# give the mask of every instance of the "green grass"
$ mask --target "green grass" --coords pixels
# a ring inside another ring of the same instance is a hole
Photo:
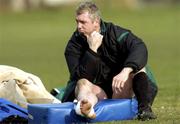
[[[23,70],[39,76],[44,83],[45,87],[49,90],[55,87],[65,86],[69,76],[64,56],[64,50],[67,42],[75,28],[74,13],[74,7],[68,8],[64,7],[58,10],[46,11],[32,11],[25,13],[0,13],[0,64],[10,65],[15,66]],[[180,48],[179,50],[180,42],[180,7],[178,6],[173,7],[169,6],[156,7],[140,8],[134,11],[109,7],[110,8],[102,7],[102,11],[103,19],[107,21],[111,21],[117,24],[130,29],[137,35],[143,39],[149,50],[149,64],[153,70],[159,87],[159,92],[154,104],[153,109],[158,116],[158,119],[154,121],[141,122],[147,124],[155,123],[160,124],[176,124],[180,123],[180,63]],[[111,123],[134,124],[139,124],[139,121],[123,121],[119,122],[111,122]]]

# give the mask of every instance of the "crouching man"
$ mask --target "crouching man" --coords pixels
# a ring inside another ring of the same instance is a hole
[[[138,101],[138,120],[144,120],[155,119],[156,117],[151,108],[155,97],[157,93],[157,87],[155,81],[154,81],[150,72],[147,67],[147,62],[148,56],[147,49],[143,41],[132,33],[131,31],[116,25],[112,23],[108,23],[102,20],[100,16],[100,12],[98,8],[94,3],[90,2],[83,2],[77,7],[75,20],[76,18],[77,27],[75,31],[72,35],[68,43],[65,51],[65,55],[68,67],[70,74],[70,81],[69,81],[63,98],[63,102],[72,101],[76,98],[78,101],[76,112],[88,118],[95,118],[96,116],[93,108],[96,103],[100,100],[105,99],[114,99],[131,98],[135,95]]]

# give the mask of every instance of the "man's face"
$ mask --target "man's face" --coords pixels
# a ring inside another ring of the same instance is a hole
[[[89,35],[94,31],[97,29],[98,24],[97,20],[93,21],[90,17],[89,13],[88,12],[84,12],[84,13],[77,15],[76,16],[77,28],[79,32],[84,34],[85,35]]]

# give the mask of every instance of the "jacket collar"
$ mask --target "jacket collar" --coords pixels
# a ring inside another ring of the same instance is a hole
[[[101,32],[99,32],[103,35],[106,31],[107,30],[105,24],[105,23],[101,18],[100,28]]]

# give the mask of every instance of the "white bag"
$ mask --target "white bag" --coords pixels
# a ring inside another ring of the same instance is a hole
[[[14,103],[26,108],[28,103],[32,103],[30,104],[37,103],[61,103],[61,101],[57,99],[48,92],[45,88],[42,82],[38,77],[34,75],[23,71],[17,68],[9,66],[4,65],[0,65],[0,97],[11,101]]]

